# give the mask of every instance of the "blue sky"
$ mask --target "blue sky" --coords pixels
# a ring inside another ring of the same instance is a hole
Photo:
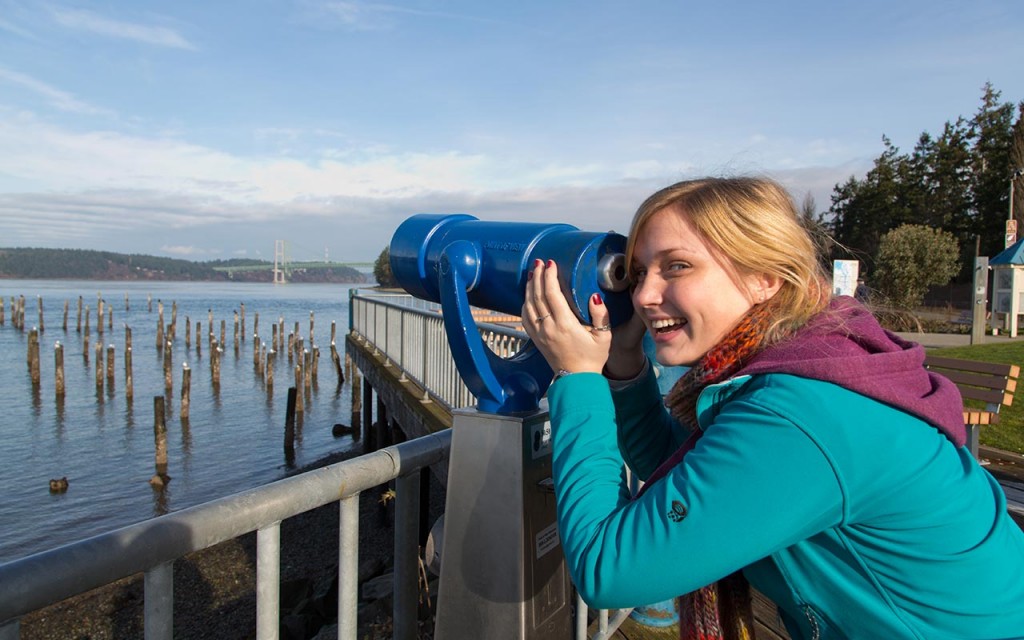
[[[274,240],[287,240],[292,259],[373,260],[401,221],[415,212],[466,212],[485,219],[567,222],[589,230],[627,230],[632,213],[647,194],[678,179],[703,175],[764,174],[782,181],[799,201],[809,192],[823,211],[835,184],[864,173],[881,151],[883,134],[908,151],[923,131],[940,133],[944,122],[975,113],[986,80],[1014,104],[1024,99],[1024,4],[1018,0],[809,2],[565,1],[476,2],[432,0],[377,2],[319,0],[31,2],[0,0],[0,246],[72,247],[190,258],[273,257]]]

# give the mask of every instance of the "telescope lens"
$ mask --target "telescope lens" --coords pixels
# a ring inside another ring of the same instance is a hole
[[[614,292],[618,292],[625,291],[629,285],[625,264],[625,255],[621,253],[610,253],[603,256],[598,263],[598,272],[597,277],[599,286],[605,291]]]

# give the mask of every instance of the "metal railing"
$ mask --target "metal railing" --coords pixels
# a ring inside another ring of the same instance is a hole
[[[350,301],[352,331],[363,338],[409,378],[426,391],[430,398],[450,411],[475,404],[475,399],[457,371],[447,338],[439,305],[422,301],[407,294],[371,294],[354,291]],[[481,322],[477,325],[484,344],[501,357],[508,357],[518,352],[528,338],[524,332],[497,324]]]
[[[0,565],[0,640],[16,640],[20,635],[20,616],[131,575],[144,572],[144,631],[146,640],[171,640],[173,633],[173,560],[256,530],[257,534],[257,601],[256,638],[264,640],[279,638],[280,521],[334,502],[339,503],[338,639],[357,638],[359,503],[360,492],[396,480],[394,575],[394,638],[416,639],[418,594],[419,469],[444,460],[450,448],[451,432],[446,430],[285,479],[270,484]]]

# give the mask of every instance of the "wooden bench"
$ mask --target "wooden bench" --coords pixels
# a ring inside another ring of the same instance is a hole
[[[968,445],[972,454],[978,458],[978,445],[979,427],[997,422],[1000,407],[1011,406],[1020,370],[1017,365],[990,363],[927,355],[925,361],[925,367],[950,379],[958,388],[965,401],[963,414],[968,437]],[[974,408],[975,403],[985,403],[984,408]]]

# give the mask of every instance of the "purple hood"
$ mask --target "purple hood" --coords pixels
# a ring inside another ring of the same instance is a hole
[[[921,418],[936,427],[959,447],[966,443],[966,430],[963,423],[963,404],[959,391],[951,381],[924,368],[925,351],[921,345],[904,340],[881,327],[870,312],[851,297],[835,297],[825,311],[815,316],[789,339],[763,350],[735,375],[786,373],[832,383],[898,408]]]

